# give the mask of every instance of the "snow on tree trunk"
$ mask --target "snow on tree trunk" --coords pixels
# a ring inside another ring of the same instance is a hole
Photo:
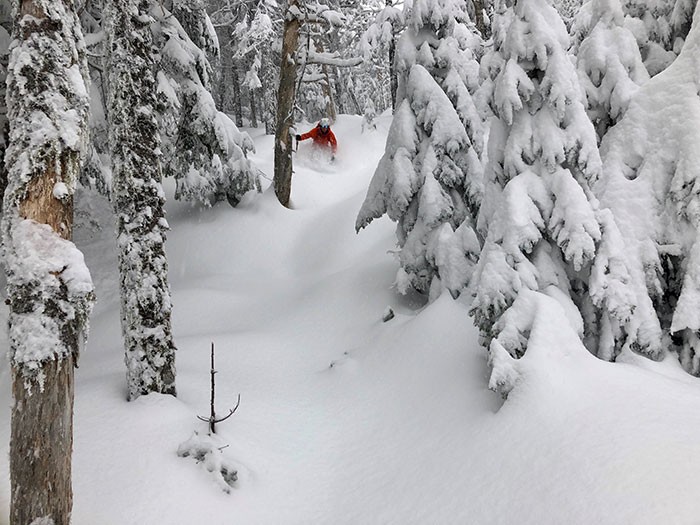
[[[472,312],[486,343],[508,327],[498,321],[522,292],[529,290],[544,292],[560,301],[571,314],[572,324],[594,354],[612,359],[626,346],[653,356],[657,355],[659,348],[638,321],[645,309],[636,305],[638,291],[623,250],[618,247],[622,237],[608,211],[600,209],[591,187],[602,174],[594,129],[585,112],[574,66],[565,51],[570,43],[566,29],[557,12],[543,0],[517,0],[514,5],[499,12],[494,21],[494,53],[501,58],[486,60],[501,65],[493,86],[491,105],[499,118],[491,126],[485,196],[478,225],[487,237],[474,277]]]
[[[8,63],[9,47],[11,37],[4,28],[0,25],[0,207],[2,204],[2,197],[7,186],[7,172],[4,159],[8,144],[9,134],[6,101],[6,76]]]
[[[279,202],[288,208],[290,199],[293,167],[292,158],[292,138],[290,132],[290,127],[293,122],[295,91],[297,69],[296,58],[300,23],[299,19],[300,13],[296,0],[289,0],[285,21],[282,48],[279,86],[277,100],[277,120],[275,137],[274,160],[274,189]]]
[[[483,148],[484,125],[472,99],[478,87],[478,65],[474,51],[482,43],[468,26],[467,5],[463,1],[438,2],[431,0],[418,0],[414,5],[408,29],[399,42],[398,68],[401,75],[398,93],[399,103],[388,135],[385,153],[376,170],[356,222],[357,231],[384,214],[397,223],[400,268],[397,278],[398,289],[404,294],[413,288],[434,298],[445,287],[456,297],[469,282],[481,245],[474,228],[482,192],[482,168],[480,158]]]
[[[622,120],[608,132],[601,146],[607,178],[600,185],[601,201],[612,210],[626,237],[631,260],[636,262],[635,270],[646,280],[644,301],[655,304],[654,321],[661,326],[665,345],[678,352],[683,368],[700,377],[700,277],[698,270],[700,263],[700,190],[697,183],[700,172],[700,98],[700,65],[696,59],[700,54],[700,12],[696,12],[692,27],[680,55],[670,66],[641,87]]]
[[[10,454],[10,473],[11,487],[10,518],[12,524],[26,524],[41,520],[59,525],[69,524],[72,505],[71,471],[74,385],[74,371],[94,298],[92,282],[81,253],[71,241],[73,216],[73,196],[87,139],[88,92],[84,42],[77,16],[65,2],[51,0],[16,2],[14,39],[8,66],[7,97],[10,128],[7,161],[8,184],[4,199],[2,237],[8,288],[9,320],[9,355],[12,372],[13,397]]]
[[[171,303],[167,277],[167,263],[164,248],[168,226],[164,216],[165,199],[161,181],[161,144],[155,109],[157,88],[151,28],[150,3],[146,0],[111,0],[106,7],[109,56],[107,67],[110,80],[109,106],[110,128],[110,145],[113,167],[113,199],[117,221],[121,299],[121,313],[129,400],[153,392],[175,394],[175,349],[171,329]]]

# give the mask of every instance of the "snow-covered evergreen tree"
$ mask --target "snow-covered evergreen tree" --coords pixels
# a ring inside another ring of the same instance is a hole
[[[376,170],[356,222],[357,231],[385,213],[397,223],[400,269],[396,281],[402,294],[412,289],[435,297],[444,287],[457,296],[469,280],[481,245],[473,228],[482,193],[482,168],[480,159],[483,143],[484,125],[471,97],[478,87],[478,67],[475,50],[481,45],[468,20],[466,2],[459,0],[417,0],[414,4],[406,33],[401,37],[398,48],[399,74],[398,105],[387,141],[385,153]]]
[[[176,199],[195,200],[207,205],[226,199],[235,207],[244,194],[259,187],[258,171],[246,156],[254,147],[249,135],[240,131],[229,117],[217,109],[211,93],[211,67],[204,51],[193,42],[176,18],[161,6],[151,3],[149,15],[154,19],[154,45],[160,50],[156,85],[160,98],[157,109],[161,110],[161,126],[164,138],[163,145],[166,161],[164,168],[165,174],[176,178]],[[208,24],[200,21],[191,30],[204,31],[204,34],[195,33],[203,46],[211,48],[215,47],[215,37]]]
[[[487,342],[508,327],[498,321],[523,290],[540,291],[557,298],[568,312],[573,325],[593,352],[610,360],[627,344],[651,355],[659,349],[641,335],[635,316],[635,288],[619,246],[620,235],[615,222],[606,210],[600,210],[590,188],[602,174],[594,129],[586,114],[575,69],[566,51],[569,45],[568,33],[559,15],[545,0],[517,0],[511,7],[503,8],[494,19],[494,53],[500,54],[500,71],[494,81],[492,106],[499,118],[491,126],[485,196],[478,225],[486,238],[474,279],[472,312]]]
[[[278,60],[274,45],[281,30],[280,24],[273,21],[277,13],[272,8],[272,4],[263,0],[259,0],[254,11],[245,15],[242,21],[235,26],[234,36],[235,48],[233,52],[233,58],[246,66],[243,84],[250,94],[251,112],[251,120],[261,118],[267,134],[274,134],[275,130],[276,98],[276,89],[278,70],[276,63]]]
[[[9,140],[5,158],[8,184],[4,196],[2,232],[3,262],[7,278],[8,336],[13,398],[10,447],[11,523],[69,523],[72,509],[71,466],[73,431],[74,372],[93,300],[93,285],[82,255],[72,242],[73,197],[87,140],[88,90],[85,46],[79,22],[71,3],[51,0],[14,1],[15,22],[7,75],[7,93]]]
[[[175,349],[171,327],[171,301],[167,278],[167,263],[164,246],[168,225],[164,215],[164,194],[161,182],[161,145],[157,115],[156,49],[151,29],[154,20],[149,13],[152,6],[148,0],[108,0],[106,8],[106,26],[109,52],[107,68],[109,79],[109,139],[113,169],[113,200],[117,222],[117,241],[119,252],[122,328],[126,357],[128,392],[129,399],[153,392],[175,394]]]
[[[700,66],[697,60],[700,49],[700,17],[696,11],[693,25],[680,55],[667,69],[642,86],[624,118],[606,136],[601,147],[607,177],[600,190],[602,202],[611,209],[626,235],[632,260],[637,263],[636,271],[646,277],[647,292],[646,301],[653,301],[663,331],[665,347],[676,347],[683,367],[692,374],[700,376],[700,282],[698,274],[700,262],[700,191],[697,184],[700,162],[698,144],[700,140]]]
[[[588,115],[594,124],[599,141],[611,126],[621,119],[639,86],[648,80],[649,76],[643,64],[637,43],[633,34],[624,26],[624,16],[619,0],[590,0],[583,8],[574,23],[574,40],[571,51],[577,58],[577,66],[579,77],[586,94],[585,102]]]
[[[680,52],[680,49],[688,34],[692,23],[694,13],[697,3],[695,0],[675,0],[674,7],[670,19],[672,31],[672,36],[674,40],[674,49]]]
[[[179,22],[194,45],[208,56],[216,58],[219,54],[219,42],[214,28],[205,8],[204,0],[173,0],[172,5],[172,14]]]
[[[335,121],[342,98],[339,94],[343,91],[338,85],[338,68],[357,66],[364,60],[360,57],[346,56],[353,46],[344,46],[341,39],[346,33],[348,19],[342,11],[339,0],[333,0],[326,2],[310,1],[299,3],[301,21],[298,50],[299,76],[295,99],[296,107],[300,109],[307,119],[314,120],[324,117],[329,118],[331,122]]]
[[[671,23],[671,17],[674,8],[675,0],[623,0],[622,7],[627,18],[625,24],[634,34],[639,46],[643,61],[650,75],[653,76],[664,70],[676,57],[680,50],[681,41],[676,42]]]
[[[392,110],[396,110],[396,93],[398,86],[398,79],[395,56],[396,52],[396,43],[398,36],[405,28],[405,12],[394,6],[392,0],[387,0],[384,8],[380,10],[361,38],[360,46],[367,58],[372,52],[382,54],[386,53],[391,89]]]

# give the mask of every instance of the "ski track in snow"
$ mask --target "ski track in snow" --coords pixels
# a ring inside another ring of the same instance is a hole
[[[488,370],[465,304],[444,295],[426,308],[418,297],[399,297],[391,287],[397,266],[387,251],[394,249],[394,224],[382,218],[356,236],[354,221],[383,148],[390,119],[383,117],[376,132],[360,134],[360,118],[342,116],[334,128],[341,148],[335,165],[321,165],[304,142],[296,153],[291,210],[280,207],[270,187],[233,209],[222,203],[209,210],[169,200],[170,235],[167,243],[174,308],[178,397],[149,395],[127,404],[119,325],[118,282],[111,213],[103,200],[84,194],[79,209],[96,218],[102,228],[91,227],[81,214],[75,240],[84,251],[98,292],[89,343],[76,376],[73,524],[77,525],[304,524],[698,524],[700,503],[694,491],[700,480],[700,384],[670,360],[657,364],[629,355],[624,363],[608,364],[580,352],[553,352],[541,365],[534,360],[506,403],[487,390]],[[237,466],[240,478],[231,494],[222,492],[202,466],[176,456],[177,445],[207,428],[195,415],[207,415],[209,406],[209,346],[216,344],[217,410],[224,415],[241,393],[241,406],[234,416],[217,427],[228,446],[223,454]],[[8,472],[10,377],[5,360],[0,368],[0,471]],[[272,172],[272,138],[257,133],[255,162],[269,177]],[[9,476],[0,477],[0,525],[9,512]],[[380,322],[387,305],[398,314],[389,323]]]

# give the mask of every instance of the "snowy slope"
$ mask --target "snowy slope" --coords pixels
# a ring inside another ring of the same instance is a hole
[[[391,287],[397,266],[387,252],[394,248],[394,224],[381,219],[357,236],[352,229],[372,172],[383,151],[388,121],[382,120],[378,132],[360,134],[360,118],[342,117],[335,129],[341,147],[337,164],[329,166],[314,158],[305,142],[298,150],[291,211],[279,206],[270,188],[234,209],[222,204],[208,211],[170,200],[168,217],[172,228],[167,246],[174,303],[174,331],[177,345],[178,399],[153,394],[127,404],[119,329],[116,259],[109,208],[101,199],[83,194],[77,241],[85,254],[99,293],[89,343],[77,372],[74,468],[74,525],[309,524],[695,524],[700,508],[695,488],[700,481],[700,383],[669,361],[657,364],[628,355],[625,363],[609,364],[591,357],[546,310],[543,325],[521,369],[521,380],[505,404],[487,389],[489,371],[465,305],[446,295],[427,307],[419,297],[399,297]],[[209,344],[217,345],[217,409],[224,414],[241,393],[240,410],[218,428],[226,456],[239,470],[238,484],[229,495],[223,492],[202,465],[176,456],[178,445],[206,427],[195,415],[207,415],[209,399]],[[7,364],[0,364],[0,472],[7,472],[10,394]],[[256,162],[267,174],[272,172],[272,137],[256,136]],[[8,516],[9,478],[0,478],[0,524]],[[396,318],[384,324],[380,319],[387,305],[396,310]]]

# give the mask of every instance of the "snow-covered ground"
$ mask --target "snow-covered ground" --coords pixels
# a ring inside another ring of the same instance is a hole
[[[170,201],[167,215],[172,228],[167,246],[174,305],[178,397],[151,395],[127,403],[119,324],[119,302],[112,220],[107,203],[91,195],[82,194],[76,240],[86,255],[98,292],[90,339],[77,371],[74,459],[74,525],[315,524],[700,524],[700,381],[688,375],[671,359],[658,364],[631,355],[616,365],[596,360],[582,348],[556,311],[535,311],[529,354],[518,365],[521,379],[505,403],[488,389],[489,369],[464,303],[444,295],[428,306],[418,297],[401,297],[391,288],[397,266],[388,253],[394,248],[394,224],[383,218],[356,236],[353,225],[371,176],[383,149],[389,122],[384,116],[377,131],[361,134],[361,119],[343,116],[334,128],[340,144],[339,158],[333,166],[314,158],[306,142],[298,149],[291,210],[280,207],[270,188],[234,209],[223,203],[210,210]],[[207,427],[195,417],[209,414],[209,347],[216,345],[218,411],[224,415],[241,394],[240,409],[218,428],[224,458],[237,468],[239,477],[234,489],[227,495],[203,465],[176,455],[179,444]],[[11,396],[6,360],[0,363],[0,524],[5,523],[9,510],[8,440]],[[272,138],[255,134],[257,165],[272,174]],[[397,312],[393,321],[381,322],[387,306]]]

